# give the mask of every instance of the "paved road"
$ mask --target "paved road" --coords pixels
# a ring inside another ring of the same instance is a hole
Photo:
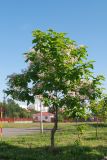
[[[3,137],[10,137],[20,135],[30,134],[33,133],[41,131],[38,129],[40,128],[4,128],[3,131]]]
[[[32,134],[33,133],[40,132],[40,128],[3,128],[3,137],[9,137],[21,135]],[[49,131],[52,129],[44,129],[44,131]]]

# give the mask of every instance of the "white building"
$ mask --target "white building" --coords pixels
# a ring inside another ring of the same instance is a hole
[[[38,111],[42,110],[42,112],[48,112],[48,110],[49,108],[44,106],[40,100],[36,98],[35,101],[35,110]]]
[[[43,112],[48,112],[49,107],[45,107],[42,103],[37,97],[35,100],[35,104],[31,104],[26,108],[29,109],[33,109],[37,111],[43,110],[41,111]]]
[[[47,122],[53,122],[54,118],[54,114],[47,112],[42,112],[42,121]],[[41,116],[40,112],[36,114],[33,114],[33,119],[35,122],[39,122],[41,120]]]

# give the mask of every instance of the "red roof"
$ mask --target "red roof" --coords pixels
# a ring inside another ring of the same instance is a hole
[[[42,116],[54,116],[54,114],[47,112],[42,112]],[[32,115],[39,116],[40,116],[40,111],[39,113],[34,114]]]

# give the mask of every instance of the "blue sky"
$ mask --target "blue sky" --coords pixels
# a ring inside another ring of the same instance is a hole
[[[2,100],[3,95],[2,90],[6,88],[6,76],[16,72],[17,73],[27,66],[24,61],[23,53],[30,49],[32,46],[32,31],[35,29],[40,29],[45,31],[49,28],[54,29],[59,32],[67,32],[69,37],[74,40],[76,40],[78,44],[83,44],[88,46],[89,59],[92,59],[96,61],[95,65],[95,74],[103,74],[107,78],[107,0],[0,0],[0,100]],[[107,81],[106,79],[105,86],[107,89]]]

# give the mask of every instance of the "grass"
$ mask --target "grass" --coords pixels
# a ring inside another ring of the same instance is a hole
[[[40,127],[40,123],[2,123],[3,128],[28,128],[35,127],[39,128]],[[53,124],[51,123],[44,123],[44,127],[47,128],[52,128]]]
[[[56,134],[55,137],[56,148],[52,153],[49,148],[50,144],[50,132],[44,132],[44,134],[37,133],[30,135],[20,136],[12,138],[3,138],[0,143],[0,160],[100,160],[105,156],[107,156],[107,129],[106,125],[99,125],[98,132],[98,139],[96,139],[95,134],[95,129],[96,125],[95,124],[91,124],[89,123],[85,124],[83,135],[81,135],[81,141],[78,141],[78,136],[75,123],[60,123],[59,125],[59,129]],[[27,127],[32,127],[32,125],[38,125],[36,124],[20,124]],[[52,124],[45,124],[45,127],[48,128],[52,127]],[[20,125],[17,124],[17,127],[20,127]],[[14,123],[12,127],[15,127]],[[81,124],[84,125],[84,124],[85,123]]]

